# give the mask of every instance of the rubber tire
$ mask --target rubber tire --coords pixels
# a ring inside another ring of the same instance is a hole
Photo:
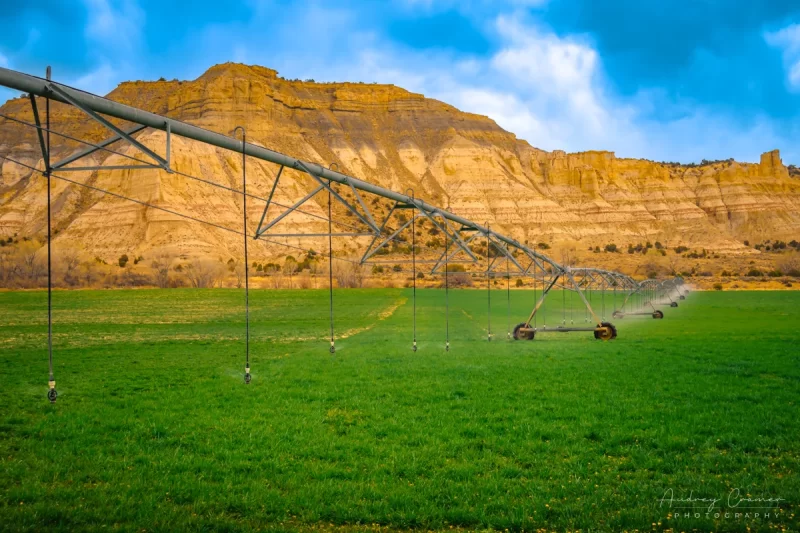
[[[621,312],[617,310],[616,310],[612,313],[612,317],[616,319],[620,319],[624,318],[624,313]]]
[[[670,307],[675,308],[679,307],[678,306],[678,303],[673,301],[673,302],[670,303]]]
[[[599,329],[595,329],[594,332],[595,339],[600,340],[613,340],[617,338],[617,332],[616,328],[612,323],[608,322],[602,322],[599,326],[610,329],[611,333],[610,337],[606,338],[601,337]]]
[[[685,295],[680,295],[679,298],[680,300],[684,300],[686,299]]]
[[[520,323],[514,328],[513,333],[513,338],[516,340],[533,340],[535,336],[535,332],[520,332],[519,330],[524,327],[526,327],[526,323]]]
[[[661,310],[657,310],[652,313],[652,317],[655,319],[662,319],[664,318],[664,314],[663,313]]]

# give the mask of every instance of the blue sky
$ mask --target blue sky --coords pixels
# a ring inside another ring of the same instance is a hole
[[[620,156],[684,162],[733,157],[745,161],[758,161],[759,153],[779,147],[785,163],[800,164],[800,1],[694,0],[684,2],[627,0],[465,0],[301,1],[277,0],[168,2],[163,0],[105,0],[17,2],[1,0],[6,6],[0,10],[0,65],[40,75],[51,63],[55,79],[104,95],[122,80],[167,78],[194,79],[215,63],[235,61],[272,67],[288,78],[391,83],[450,103],[463,110],[487,115],[534,146],[549,150],[613,150]],[[0,101],[17,95],[0,88]]]

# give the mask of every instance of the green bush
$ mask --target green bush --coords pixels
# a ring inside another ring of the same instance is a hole
[[[713,286],[714,290],[720,291],[723,290],[723,287],[721,283],[715,283]]]
[[[750,277],[759,277],[763,275],[763,273],[759,270],[755,268],[753,268],[748,271],[746,275]]]

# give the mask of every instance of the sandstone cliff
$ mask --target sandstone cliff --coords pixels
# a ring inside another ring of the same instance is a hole
[[[742,240],[791,239],[800,235],[800,178],[786,169],[777,151],[765,153],[758,164],[727,161],[688,166],[618,158],[611,152],[543,152],[505,131],[487,117],[461,112],[453,107],[394,86],[350,83],[322,84],[281,79],[273,69],[225,63],[211,68],[195,81],[123,82],[109,98],[230,135],[238,124],[247,128],[248,140],[294,156],[327,165],[335,163],[341,171],[402,192],[412,186],[417,195],[462,215],[532,243],[567,241],[590,245],[651,241],[702,248],[723,253],[756,253],[742,245]],[[225,256],[242,253],[240,239],[226,231],[54,179],[53,212],[57,246],[79,247],[89,254],[111,260],[123,253],[146,256],[160,253]],[[235,229],[241,229],[241,196],[159,170],[107,170],[98,172],[64,172],[59,175]],[[45,185],[40,175],[0,159],[0,236],[34,236],[43,234]],[[170,155],[174,169],[238,189],[241,179],[240,155],[175,137]],[[42,168],[35,131],[0,117],[0,153]],[[51,114],[52,129],[96,143],[109,133],[75,109],[53,103]],[[275,229],[281,232],[324,230],[325,197],[321,196]],[[292,171],[285,172],[275,200],[290,205],[314,187],[307,177]],[[248,160],[248,191],[266,197],[277,170],[275,165]],[[29,101],[18,98],[3,105],[0,113],[32,123]],[[163,155],[165,134],[146,130],[137,139]],[[53,159],[68,155],[81,145],[53,136]],[[92,160],[107,165],[129,164],[124,157],[98,151]],[[250,201],[247,212],[254,229],[263,208],[263,202]],[[260,244],[254,254],[286,254],[288,249]],[[280,241],[306,249],[324,243],[293,238]],[[132,147],[117,143],[115,151],[142,158]],[[355,247],[354,241],[340,240],[338,247]]]

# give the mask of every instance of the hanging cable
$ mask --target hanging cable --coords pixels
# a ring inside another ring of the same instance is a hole
[[[491,341],[491,292],[490,275],[491,265],[490,242],[490,236],[489,224],[487,221],[486,224],[487,229],[486,236],[487,258],[487,269],[486,273],[487,289],[487,341]]]
[[[54,376],[53,361],[52,332],[52,246],[51,201],[51,190],[52,186],[50,162],[50,99],[46,96],[46,125],[47,129],[46,142],[46,154],[44,154],[45,162],[47,193],[47,276],[48,324],[48,349],[49,371],[49,388],[47,396],[51,403],[55,403],[58,395]],[[47,65],[46,72],[46,79],[51,80],[51,67]]]
[[[334,320],[333,291],[333,269],[332,230],[332,181],[328,179],[328,229],[329,251],[329,294],[330,316],[330,346],[329,350],[331,354],[335,353]]]
[[[574,306],[575,308],[574,299],[574,290],[570,290],[570,321],[571,325],[574,325]]]
[[[534,297],[534,307],[538,305],[538,301],[539,301],[537,285],[536,267],[535,265],[533,275]],[[534,330],[537,326],[538,322],[538,313],[534,312],[533,318],[534,320]]]
[[[606,320],[605,305],[605,295],[606,289],[605,282],[605,278],[602,279],[601,290],[601,306],[602,310],[601,312],[602,320],[604,321]]]
[[[510,263],[508,255],[506,255],[506,263],[507,271],[506,275],[507,283],[507,340],[511,340],[511,316],[510,293]],[[508,246],[506,246],[506,251],[509,255],[511,250],[508,250]]]
[[[546,329],[546,323],[547,315],[546,311],[547,307],[547,297],[546,299],[547,294],[545,291],[545,278],[544,280],[545,273],[544,266],[542,272],[542,306],[541,308],[543,320],[543,329]]]
[[[406,192],[411,191],[411,202],[413,206],[412,213],[411,227],[412,231],[412,280],[413,318],[413,340],[412,351],[417,352],[416,323],[416,242],[416,233],[415,228],[416,210],[416,206],[413,188],[408,188]]]
[[[103,151],[145,165],[151,165],[149,161],[143,160],[130,155],[71,136],[60,132],[54,131],[44,126],[40,126],[0,113],[0,117],[7,120],[48,133],[88,146],[92,147],[99,151]],[[266,202],[269,199],[249,193],[245,193],[234,187],[229,186],[182,172],[174,168],[170,168],[171,173],[188,179],[233,192],[237,194],[246,194],[249,198]],[[293,211],[321,221],[327,222],[327,217],[296,207]],[[339,220],[333,222],[339,226],[358,231],[363,229]],[[287,209],[293,207],[271,199],[270,201],[271,205]],[[260,239],[270,243],[285,246],[286,244]],[[301,251],[308,251],[303,248],[296,248]],[[65,167],[64,170],[69,170],[69,167]]]
[[[449,337],[449,274],[448,267],[449,245],[449,236],[446,230],[445,232],[445,263],[444,267],[446,312],[446,342],[445,349],[448,353],[450,348]],[[447,220],[442,217],[444,228],[448,229]]]
[[[246,362],[244,380],[247,385],[251,382],[251,378],[249,358],[249,272],[248,249],[247,214],[246,174],[246,154],[245,150],[246,142],[246,132],[243,127],[238,126],[234,129],[233,136],[235,137],[238,130],[242,131],[242,167],[243,189],[243,227],[245,282],[245,307],[246,329]]]
[[[241,231],[223,226],[219,224],[205,220],[165,208],[158,205],[133,198],[127,196],[94,186],[79,182],[51,172],[51,177],[71,184],[134,203],[141,205],[148,208],[165,212],[176,216],[238,235],[243,235]],[[0,159],[5,160],[42,175],[46,177],[46,171],[40,169],[4,155],[0,155]],[[302,252],[308,252],[307,248],[292,245],[272,240],[260,239],[260,241],[266,244],[270,244],[283,247]],[[335,260],[358,265],[359,261],[338,257],[334,257]]]

